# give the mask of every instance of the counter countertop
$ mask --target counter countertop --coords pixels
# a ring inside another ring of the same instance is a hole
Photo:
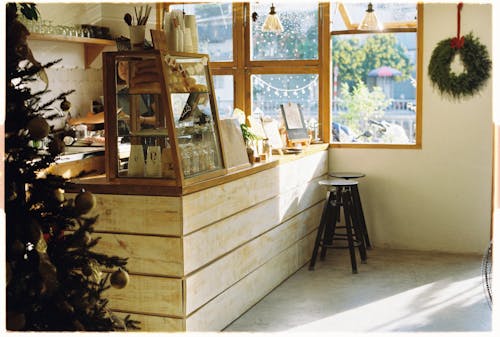
[[[148,179],[144,179],[144,183],[138,184],[133,181],[124,183],[123,179],[119,181],[107,181],[106,176],[104,175],[93,176],[76,179],[72,181],[75,185],[75,189],[67,192],[76,192],[83,188],[87,189],[95,193],[104,194],[143,195],[166,196],[177,196],[186,195],[192,193],[235,180],[284,164],[328,149],[329,144],[314,144],[304,148],[301,153],[295,154],[274,155],[271,161],[256,163],[249,167],[230,172],[223,176],[210,179],[188,186],[180,187],[162,186],[158,184],[154,184],[155,179],[149,179],[154,183],[148,184]]]

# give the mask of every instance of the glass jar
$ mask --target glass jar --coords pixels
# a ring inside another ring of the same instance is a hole
[[[270,143],[268,138],[264,138],[263,140],[262,147],[262,152],[265,156],[267,161],[272,159],[272,147]]]

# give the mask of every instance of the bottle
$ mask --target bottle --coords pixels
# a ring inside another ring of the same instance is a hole
[[[266,160],[270,161],[272,158],[272,147],[270,143],[268,138],[264,138],[263,140],[262,149],[263,154],[265,154],[266,158]]]

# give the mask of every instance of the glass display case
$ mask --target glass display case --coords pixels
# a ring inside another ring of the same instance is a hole
[[[171,53],[154,50],[148,51],[124,51],[103,53],[104,91],[105,105],[106,171],[108,180],[128,181],[157,184],[180,187],[225,174],[226,170],[219,130],[219,120],[208,61],[208,55],[200,54]]]

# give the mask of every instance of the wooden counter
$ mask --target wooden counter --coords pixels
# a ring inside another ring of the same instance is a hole
[[[82,174],[92,175],[105,174],[104,150],[105,151],[104,147],[95,147],[91,146],[87,147],[73,147],[69,146],[65,148],[66,152],[60,155],[57,159],[54,165],[49,166],[46,171],[53,174],[62,176],[67,179],[73,178]]]
[[[328,145],[312,147],[301,155],[286,155],[270,163],[266,163],[201,184],[187,194],[179,196],[165,196],[143,189],[143,195],[139,195],[139,187],[132,193],[113,192],[114,185],[106,184],[102,179],[84,180],[85,187],[97,194],[98,206],[95,212],[100,215],[93,235],[103,237],[96,249],[102,252],[129,258],[130,283],[125,290],[110,289],[107,293],[112,308],[118,313],[131,313],[133,318],[142,321],[142,331],[220,331],[252,306],[307,262],[310,258],[326,192],[318,185],[318,181],[326,177],[328,162]]]

